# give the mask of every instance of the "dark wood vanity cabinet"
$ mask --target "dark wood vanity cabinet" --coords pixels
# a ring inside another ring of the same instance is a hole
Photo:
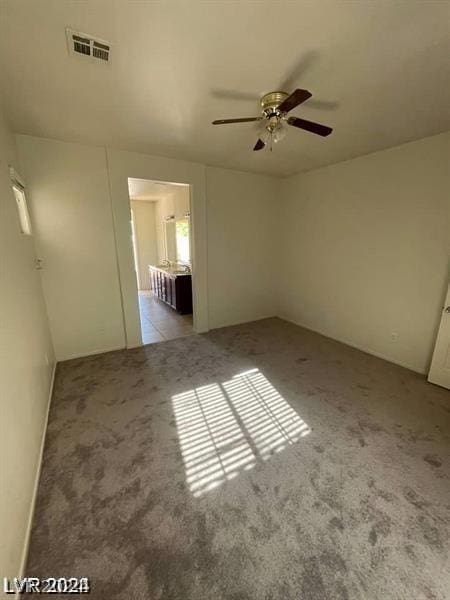
[[[192,279],[191,274],[174,274],[157,267],[149,266],[152,289],[153,293],[161,300],[168,304],[180,314],[192,314]]]

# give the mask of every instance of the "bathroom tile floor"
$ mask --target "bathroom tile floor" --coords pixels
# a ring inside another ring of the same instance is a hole
[[[154,296],[151,291],[139,291],[139,304],[142,338],[144,344],[149,344],[162,341],[169,340],[194,334],[192,315],[181,315]]]

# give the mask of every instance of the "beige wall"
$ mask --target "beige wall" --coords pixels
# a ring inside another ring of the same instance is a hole
[[[34,215],[37,251],[43,262],[43,284],[56,356],[60,360],[124,347],[125,341],[110,200],[105,149],[92,146],[84,146],[25,136],[17,136],[18,146],[21,160],[30,190],[30,200]]]
[[[423,373],[428,368],[444,293],[447,283],[450,244],[449,151],[450,134],[442,134],[290,178],[284,181],[285,199],[279,253],[282,270],[279,284],[281,304],[279,314],[307,327]]]
[[[279,179],[230,170],[207,167],[206,174],[208,202],[208,270],[209,294],[209,325],[214,328],[276,315],[277,311],[277,303],[278,295],[273,283],[277,244],[279,232],[277,214],[279,207],[276,194]]]
[[[135,233],[136,237],[136,245],[138,268],[138,272],[137,277],[139,290],[150,290],[150,279],[148,265],[154,265],[158,264],[156,221],[155,202],[140,200],[131,200],[131,208],[133,212]]]
[[[27,542],[30,514],[33,502],[49,399],[54,363],[54,357],[39,273],[35,268],[34,237],[25,236],[20,233],[15,201],[10,185],[8,164],[20,172],[15,152],[14,141],[8,132],[0,114],[0,361],[0,572],[2,577],[16,577],[21,575]]]
[[[271,200],[277,182],[274,178],[227,170],[210,168],[195,163],[108,149],[108,160],[119,252],[119,260],[129,345],[135,344],[139,334],[139,315],[136,300],[136,281],[131,275],[132,253],[129,235],[128,177],[185,184],[190,184],[191,235],[194,299],[194,322],[197,331],[205,331],[210,328],[273,315],[272,271],[275,228],[273,219],[278,209]],[[254,219],[252,225],[246,217]]]
[[[199,164],[109,149],[100,148],[19,135],[17,139],[26,177],[29,181],[31,201],[35,217],[38,251],[44,262],[43,277],[51,327],[58,360],[124,347],[132,347],[141,343],[136,281],[131,238],[128,177],[188,184],[191,192],[191,219],[195,325],[197,331],[275,314],[272,288],[276,205],[272,201],[277,181],[273,178],[220,169],[207,168]]]
[[[449,134],[429,138],[283,180],[176,160],[108,149],[106,162],[104,149],[18,135],[20,151],[31,191],[39,253],[45,261],[43,275],[51,325],[59,359],[140,343],[140,328],[131,240],[128,177],[190,184],[192,193],[195,307],[197,331],[277,314],[418,371],[426,370],[432,348],[445,284],[449,245],[447,159]],[[126,330],[124,334],[120,286]]]

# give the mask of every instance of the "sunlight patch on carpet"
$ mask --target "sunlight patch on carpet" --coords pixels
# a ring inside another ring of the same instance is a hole
[[[293,444],[309,433],[310,429],[297,413],[257,368],[234,376],[231,380],[195,388],[172,397],[175,418],[188,486],[194,496],[198,497],[232,479],[241,472],[253,468],[258,460],[266,460]]]

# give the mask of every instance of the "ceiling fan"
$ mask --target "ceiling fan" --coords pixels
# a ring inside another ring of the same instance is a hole
[[[288,116],[288,113],[293,109],[309,99],[312,95],[309,91],[301,89],[297,89],[289,95],[285,92],[280,91],[276,91],[265,94],[261,99],[262,116],[258,117],[254,117],[231,119],[222,119],[213,121],[212,125],[220,125],[224,124],[260,121],[261,125],[260,135],[253,149],[255,151],[262,150],[267,144],[272,151],[272,144],[280,141],[286,134],[287,128],[286,124],[294,127],[299,128],[324,137],[329,135],[332,131],[330,127],[293,116]]]

